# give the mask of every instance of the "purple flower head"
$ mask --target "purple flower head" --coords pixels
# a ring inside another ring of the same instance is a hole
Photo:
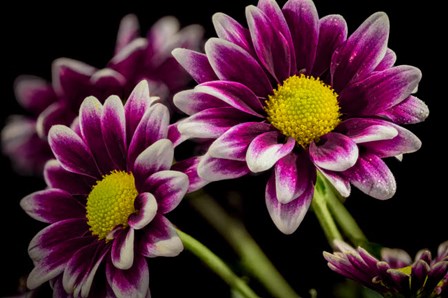
[[[355,249],[344,242],[340,241],[334,241],[337,251],[332,254],[324,251],[324,257],[328,262],[328,266],[334,271],[346,277],[354,280],[388,297],[414,297],[418,298],[435,297],[446,297],[448,294],[448,240],[439,245],[437,256],[433,258],[430,251],[425,249],[418,252],[414,260],[404,251],[400,249],[395,249],[383,248],[381,251],[381,261],[374,257],[361,247]]]
[[[22,76],[17,79],[15,86],[16,99],[28,111],[31,116],[13,116],[2,131],[2,144],[3,152],[12,159],[13,165],[17,171],[23,174],[41,174],[46,161],[54,157],[48,145],[48,132],[52,125],[59,124],[70,125],[77,115],[81,102],[88,96],[96,96],[102,103],[109,95],[116,95],[122,98],[127,98],[135,85],[143,79],[147,81],[153,94],[163,98],[168,107],[172,105],[172,95],[186,86],[190,80],[189,76],[170,54],[174,48],[181,47],[198,50],[202,47],[203,28],[198,25],[191,25],[181,29],[177,20],[173,17],[165,17],[156,22],[149,31],[146,38],[139,37],[139,25],[137,19],[134,15],[127,15],[121,22],[118,34],[114,56],[104,69],[98,69],[82,62],[66,58],[60,58],[54,61],[52,67],[52,80],[51,84],[40,78],[31,76]]]
[[[192,187],[213,181],[236,178],[250,173],[271,172],[266,188],[266,202],[269,213],[277,227],[285,234],[295,232],[311,204],[317,174],[324,175],[344,197],[350,195],[351,184],[372,197],[383,200],[392,197],[396,190],[395,178],[383,160],[388,157],[401,158],[403,154],[414,152],[420,148],[421,142],[416,136],[400,125],[422,122],[428,115],[428,107],[413,94],[421,78],[420,69],[405,65],[395,66],[396,54],[388,48],[389,22],[387,15],[382,12],[374,13],[349,36],[345,20],[339,15],[328,15],[320,19],[312,0],[289,0],[281,9],[274,0],[260,0],[257,6],[247,6],[246,13],[248,28],[223,13],[213,15],[213,21],[218,37],[207,40],[204,54],[187,49],[176,49],[172,53],[198,83],[194,89],[178,92],[174,98],[175,105],[189,116],[171,127],[169,132],[177,144],[188,139],[205,138],[213,141],[206,154],[196,161],[197,175],[191,174]]]
[[[169,110],[149,95],[147,81],[142,81],[132,92],[124,106],[120,98],[114,95],[107,98],[103,105],[96,97],[88,97],[81,104],[79,117],[71,128],[63,125],[56,125],[51,128],[48,136],[51,149],[57,159],[46,162],[44,176],[48,187],[44,190],[33,193],[22,199],[21,206],[32,218],[50,224],[33,238],[29,246],[29,254],[35,266],[28,278],[27,285],[32,289],[50,280],[55,293],[67,293],[77,297],[104,297],[108,296],[127,297],[147,297],[149,284],[147,257],[175,256],[181,252],[183,246],[172,224],[165,218],[165,214],[171,211],[180,203],[188,188],[188,178],[186,174],[170,169],[173,162],[174,151],[172,142],[167,138]]]

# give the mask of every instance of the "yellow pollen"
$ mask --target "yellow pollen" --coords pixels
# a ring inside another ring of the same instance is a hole
[[[320,137],[333,130],[340,122],[340,109],[337,98],[338,96],[331,87],[325,84],[320,80],[313,77],[302,74],[298,76],[294,75],[285,80],[266,100],[265,107],[268,116],[267,118],[270,123],[286,136],[294,138],[303,148],[307,148],[311,142],[318,141]]]
[[[138,193],[136,189],[133,174],[122,171],[113,171],[104,176],[102,180],[97,182],[88,196],[86,205],[88,224],[93,235],[97,235],[99,239],[103,239],[118,225],[127,226],[128,217],[135,212],[134,201]]]

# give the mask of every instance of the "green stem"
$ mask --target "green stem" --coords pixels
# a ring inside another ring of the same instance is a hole
[[[191,196],[189,201],[196,210],[219,232],[239,255],[242,263],[249,272],[263,284],[273,297],[282,298],[297,298],[299,297],[289,285],[266,256],[255,241],[250,235],[242,223],[226,213],[226,211],[209,196],[203,192],[198,192],[189,195]]]
[[[247,283],[233,273],[229,267],[217,256],[205,246],[201,243],[189,235],[177,229],[177,232],[184,245],[185,248],[194,254],[200,259],[211,269],[218,275],[233,289],[239,292],[243,297],[248,298],[258,298],[259,296],[255,294],[251,288],[247,284]]]

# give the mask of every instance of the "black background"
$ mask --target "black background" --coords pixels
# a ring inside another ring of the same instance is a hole
[[[405,156],[403,161],[386,160],[396,177],[398,188],[395,197],[387,201],[379,201],[362,194],[354,189],[346,204],[370,240],[392,247],[402,247],[413,255],[419,248],[428,247],[434,251],[439,243],[448,239],[447,226],[446,153],[446,112],[447,90],[446,86],[447,52],[442,43],[446,41],[447,26],[441,8],[428,1],[414,5],[409,1],[337,1],[322,0],[316,2],[320,17],[335,12],[344,15],[351,33],[371,14],[382,9],[389,15],[391,26],[389,46],[398,54],[397,64],[417,65],[422,71],[423,77],[417,95],[427,103],[430,109],[430,115],[426,122],[408,127],[421,138],[424,147],[416,153]],[[0,81],[1,117],[0,124],[3,128],[7,115],[23,112],[14,99],[13,81],[19,74],[33,74],[51,80],[50,65],[54,59],[63,56],[81,60],[101,69],[111,57],[119,21],[126,13],[134,13],[139,17],[143,34],[159,18],[165,15],[175,15],[183,25],[198,23],[205,27],[207,37],[215,36],[211,21],[214,12],[224,12],[244,23],[244,7],[257,1],[211,0],[204,3],[198,0],[146,2],[121,1],[119,5],[93,7],[91,2],[64,2],[46,9],[35,2],[31,5],[19,2],[8,3],[8,9],[3,5],[0,21],[1,35]],[[236,208],[254,237],[290,283],[304,297],[310,288],[316,288],[321,297],[329,297],[334,283],[342,280],[328,269],[320,253],[330,249],[313,214],[309,213],[300,227],[293,235],[286,236],[278,232],[270,220],[264,204],[264,184],[259,177],[247,177],[240,180],[214,183],[207,188],[224,202],[226,192],[230,190],[241,191],[242,203]],[[1,176],[1,262],[0,297],[14,294],[19,285],[19,279],[31,271],[32,263],[27,255],[27,246],[31,238],[44,226],[26,216],[18,204],[22,197],[45,186],[39,178],[18,176],[12,170],[8,159],[1,157]],[[153,259],[150,263],[150,285],[154,297],[176,297],[181,294],[190,297],[229,297],[228,287],[188,252],[176,258]],[[241,272],[231,248],[184,202],[168,216],[179,227],[199,239],[231,264],[236,271]],[[255,281],[252,286],[264,297],[270,297]]]

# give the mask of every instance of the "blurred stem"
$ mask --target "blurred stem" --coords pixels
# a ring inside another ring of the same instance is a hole
[[[232,270],[217,256],[205,246],[201,243],[189,235],[177,229],[177,232],[184,245],[184,247],[195,255],[200,259],[212,270],[218,275],[233,289],[239,292],[242,297],[249,298],[258,298],[259,296],[254,293],[252,289],[248,286],[246,282],[232,272]]]
[[[312,208],[323,230],[330,245],[333,247],[333,241],[337,239],[339,240],[343,240],[342,236],[339,231],[333,218],[328,208],[326,197],[328,196],[329,190],[326,186],[325,182],[319,174],[316,182],[314,196],[312,200]]]
[[[289,285],[260,248],[241,222],[228,214],[220,205],[216,203],[214,199],[207,194],[201,191],[190,194],[190,202],[195,209],[219,232],[238,254],[244,267],[256,278],[263,284],[273,297],[282,298],[297,298],[299,297]]]

